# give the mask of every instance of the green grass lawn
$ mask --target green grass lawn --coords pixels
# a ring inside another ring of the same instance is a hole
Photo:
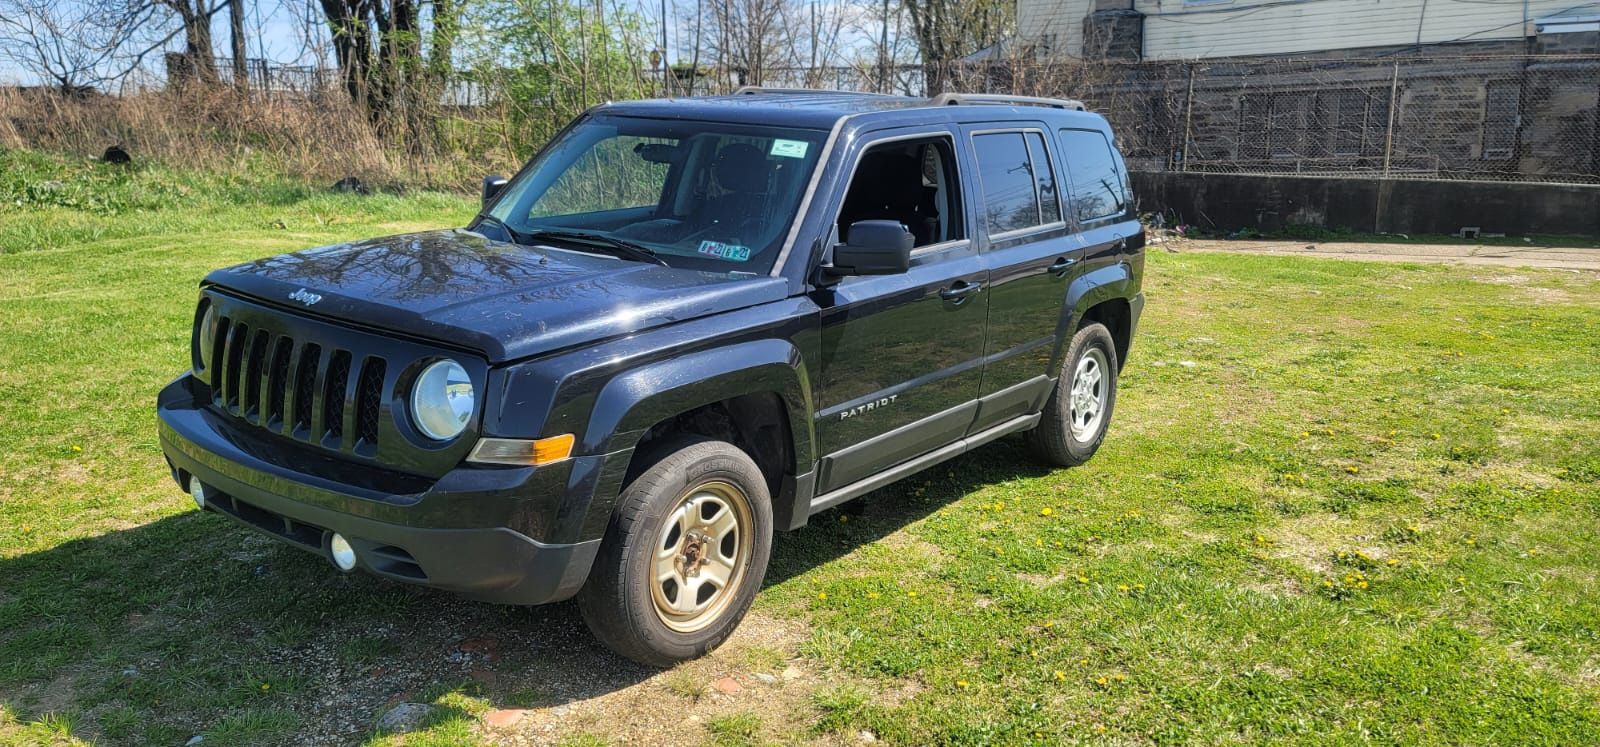
[[[1593,743],[1600,729],[1600,278],[1593,274],[1211,254],[1151,254],[1146,286],[1149,302],[1105,448],[1084,468],[1053,472],[1028,461],[1010,438],[869,496],[855,512],[827,512],[802,531],[779,536],[766,590],[733,644],[709,658],[660,674],[618,660],[589,639],[571,605],[504,609],[334,571],[325,562],[195,511],[169,479],[155,439],[154,394],[184,367],[196,282],[208,269],[257,256],[362,236],[464,222],[473,203],[448,195],[344,197],[273,181],[233,183],[160,170],[128,171],[0,151],[0,641],[0,743],[180,744],[202,734],[206,745],[311,742],[425,745],[494,742],[601,744],[623,735],[638,743],[853,743],[864,730],[889,743]],[[421,732],[379,735],[375,719],[396,702],[434,703]],[[501,708],[529,708],[519,724],[491,727],[480,716]],[[708,688],[720,676],[744,685],[735,695]]]

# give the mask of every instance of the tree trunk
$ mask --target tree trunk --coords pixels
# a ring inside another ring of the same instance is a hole
[[[232,53],[232,69],[235,85],[240,92],[246,92],[249,88],[248,70],[246,46],[244,35],[244,0],[228,0],[230,8],[230,26]]]

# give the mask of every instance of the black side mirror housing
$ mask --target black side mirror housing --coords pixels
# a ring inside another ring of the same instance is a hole
[[[847,242],[835,246],[829,273],[838,276],[899,274],[908,270],[915,237],[900,223],[893,220],[865,220],[850,223]]]
[[[483,178],[481,193],[481,198],[482,208],[486,210],[506,185],[508,182],[507,178],[497,175],[490,175]]]

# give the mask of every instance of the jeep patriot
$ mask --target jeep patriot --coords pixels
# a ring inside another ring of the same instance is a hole
[[[257,260],[210,273],[201,284],[192,331],[192,368],[158,395],[160,441],[174,478],[199,506],[328,559],[335,567],[507,604],[540,604],[574,597],[592,632],[620,654],[660,667],[708,652],[729,637],[762,585],[775,531],[800,529],[812,515],[1014,432],[1045,462],[1066,467],[1089,460],[1104,438],[1142,304],[1143,232],[1134,218],[1127,174],[1106,121],[1072,101],[948,93],[934,98],[750,88],[729,96],[603,104],[578,117],[512,179],[486,178],[481,212],[466,227],[365,240]]]

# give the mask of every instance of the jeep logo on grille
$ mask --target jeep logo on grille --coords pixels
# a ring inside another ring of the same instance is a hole
[[[310,292],[306,288],[301,288],[288,295],[289,300],[299,301],[307,306],[311,306],[322,300],[322,296],[318,294]]]

